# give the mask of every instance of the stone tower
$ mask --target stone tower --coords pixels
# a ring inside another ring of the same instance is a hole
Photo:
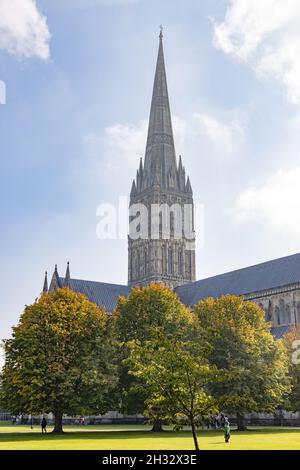
[[[162,282],[170,287],[174,287],[195,280],[195,247],[193,195],[189,178],[186,179],[185,170],[180,156],[178,164],[176,158],[169,101],[163,50],[162,31],[159,36],[159,46],[153,90],[147,140],[144,163],[141,158],[136,177],[133,181],[130,195],[129,218],[130,225],[128,241],[128,285],[146,285],[152,282]]]

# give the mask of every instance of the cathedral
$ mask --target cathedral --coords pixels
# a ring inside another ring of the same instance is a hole
[[[159,46],[155,74],[145,154],[144,160],[140,160],[137,172],[132,184],[130,195],[128,249],[128,285],[119,285],[101,282],[75,279],[71,278],[69,262],[64,277],[60,276],[56,265],[49,287],[46,273],[42,292],[53,292],[57,288],[66,286],[75,291],[85,294],[89,299],[110,312],[116,307],[119,296],[127,296],[133,286],[160,282],[172,288],[184,304],[191,308],[200,300],[209,297],[216,298],[226,294],[239,295],[258,304],[266,313],[266,319],[272,322],[272,331],[275,337],[280,338],[295,324],[300,324],[300,253],[196,281],[195,262],[195,245],[193,195],[190,178],[186,175],[181,156],[177,159],[174,142],[163,49],[163,36],[161,31],[159,37]],[[136,213],[139,213],[138,224],[134,224]],[[145,209],[145,214],[142,225],[141,214]]]

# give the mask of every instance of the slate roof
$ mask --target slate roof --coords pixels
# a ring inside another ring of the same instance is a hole
[[[85,280],[74,279],[72,277],[69,282],[69,286],[73,291],[82,293],[82,294],[86,295],[89,300],[95,303],[100,307],[105,307],[107,312],[112,312],[116,307],[119,296],[127,296],[131,289],[131,288],[125,285],[112,284],[108,283]],[[64,278],[60,277],[61,285],[64,285]]]
[[[277,339],[280,339],[294,327],[294,325],[286,325],[284,326],[280,326],[271,328],[271,332],[273,336]]]
[[[300,253],[293,255],[277,259],[212,277],[197,281],[177,287],[175,290],[184,304],[188,306],[193,306],[200,300],[208,297],[212,297],[216,298],[226,294],[239,295],[244,295],[283,286],[300,283]]]

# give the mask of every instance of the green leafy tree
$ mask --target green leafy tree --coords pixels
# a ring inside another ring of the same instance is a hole
[[[285,349],[281,341],[276,341],[270,332],[271,324],[265,321],[265,314],[254,302],[244,301],[241,297],[231,296],[224,296],[219,299],[209,298],[198,303],[195,307],[194,312],[197,318],[199,327],[199,335],[208,341],[207,356],[210,364],[216,366],[221,372],[221,380],[212,385],[211,394],[218,398],[221,408],[229,412],[237,412],[238,430],[245,429],[244,414],[252,411],[261,412],[273,412],[283,401],[290,388],[289,382],[287,357]]]
[[[142,344],[146,341],[152,338],[154,330],[169,333],[167,334],[174,335],[181,330],[186,330],[192,323],[192,316],[190,312],[180,301],[174,292],[160,284],[152,284],[147,287],[139,287],[133,288],[127,299],[123,297],[120,298],[116,309],[113,315],[113,323],[114,333],[119,345],[119,354],[118,356],[120,380],[118,393],[121,398],[122,410],[128,413],[141,413],[144,409],[144,402],[146,398],[144,389],[141,385],[142,379],[128,375],[128,365],[124,362],[127,358],[129,354],[129,343],[133,340],[139,340]],[[159,422],[153,419],[154,423],[153,430],[159,431],[161,427]]]
[[[295,325],[285,336],[283,340],[286,347],[289,360],[289,371],[291,379],[292,388],[287,400],[286,405],[288,409],[294,412],[300,412],[300,325]]]
[[[165,334],[159,333],[154,339],[141,343],[137,341],[131,342],[131,353],[128,361],[131,365],[130,373],[142,380],[143,386],[147,396],[145,403],[146,408],[145,414],[151,417],[154,408],[161,419],[166,419],[177,429],[188,423],[191,427],[194,441],[195,449],[199,450],[196,427],[208,418],[208,414],[217,412],[216,400],[209,395],[208,388],[211,383],[219,380],[216,368],[208,365],[202,354],[203,352],[199,344],[191,342],[177,336],[173,338]]]
[[[4,342],[5,356],[5,363],[1,378],[1,400],[5,407],[15,414],[52,412],[55,417],[54,433],[62,432],[62,414],[75,415],[97,412],[103,413],[111,407],[110,392],[116,384],[116,370],[112,363],[113,344],[108,334],[108,317],[104,311],[91,302],[83,295],[64,288],[58,290],[53,294],[45,294],[35,303],[26,307],[18,325],[13,328],[12,338]]]

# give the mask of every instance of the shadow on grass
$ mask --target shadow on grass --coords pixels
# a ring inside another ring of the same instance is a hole
[[[255,434],[259,433],[266,434],[290,433],[294,433],[295,431],[300,433],[300,427],[298,428],[294,427],[290,428],[281,427],[271,428],[265,427],[267,428],[261,427],[254,427],[252,428],[247,428],[247,429],[243,431],[239,431],[236,429],[231,429],[231,433],[233,433],[237,435],[241,435],[241,436],[255,433]]]
[[[81,440],[120,440],[118,439],[132,440],[150,438],[156,440],[163,438],[174,438],[175,436],[186,437],[190,437],[191,433],[188,431],[177,432],[169,431],[164,431],[161,433],[153,433],[150,431],[147,430],[143,431],[127,431],[123,432],[119,431],[105,431],[71,432],[66,431],[62,434],[54,434],[50,432],[46,434],[40,434],[28,432],[26,433],[2,433],[0,436],[0,442],[16,442],[37,441],[44,442],[42,441]]]
[[[149,439],[153,440],[168,439],[172,439],[178,437],[187,438],[191,438],[191,431],[189,430],[178,431],[166,430],[160,433],[153,433],[147,429],[133,431],[129,430],[125,431],[107,430],[87,431],[68,431],[66,427],[64,434],[54,434],[50,432],[46,434],[39,434],[36,432],[26,432],[0,433],[0,442],[16,442],[37,441],[41,442],[58,441],[64,440],[68,441],[77,440],[87,441],[94,440],[104,441],[109,440],[124,440],[130,440]],[[297,431],[295,428],[286,429],[278,428],[254,428],[241,432],[232,429],[232,433],[236,436],[244,436],[256,434],[260,434],[269,435],[267,434],[291,433]],[[221,438],[223,431],[221,430],[198,430],[197,435],[198,433],[199,438],[212,437]],[[221,444],[218,440],[218,445]],[[300,434],[300,427],[298,430]]]

